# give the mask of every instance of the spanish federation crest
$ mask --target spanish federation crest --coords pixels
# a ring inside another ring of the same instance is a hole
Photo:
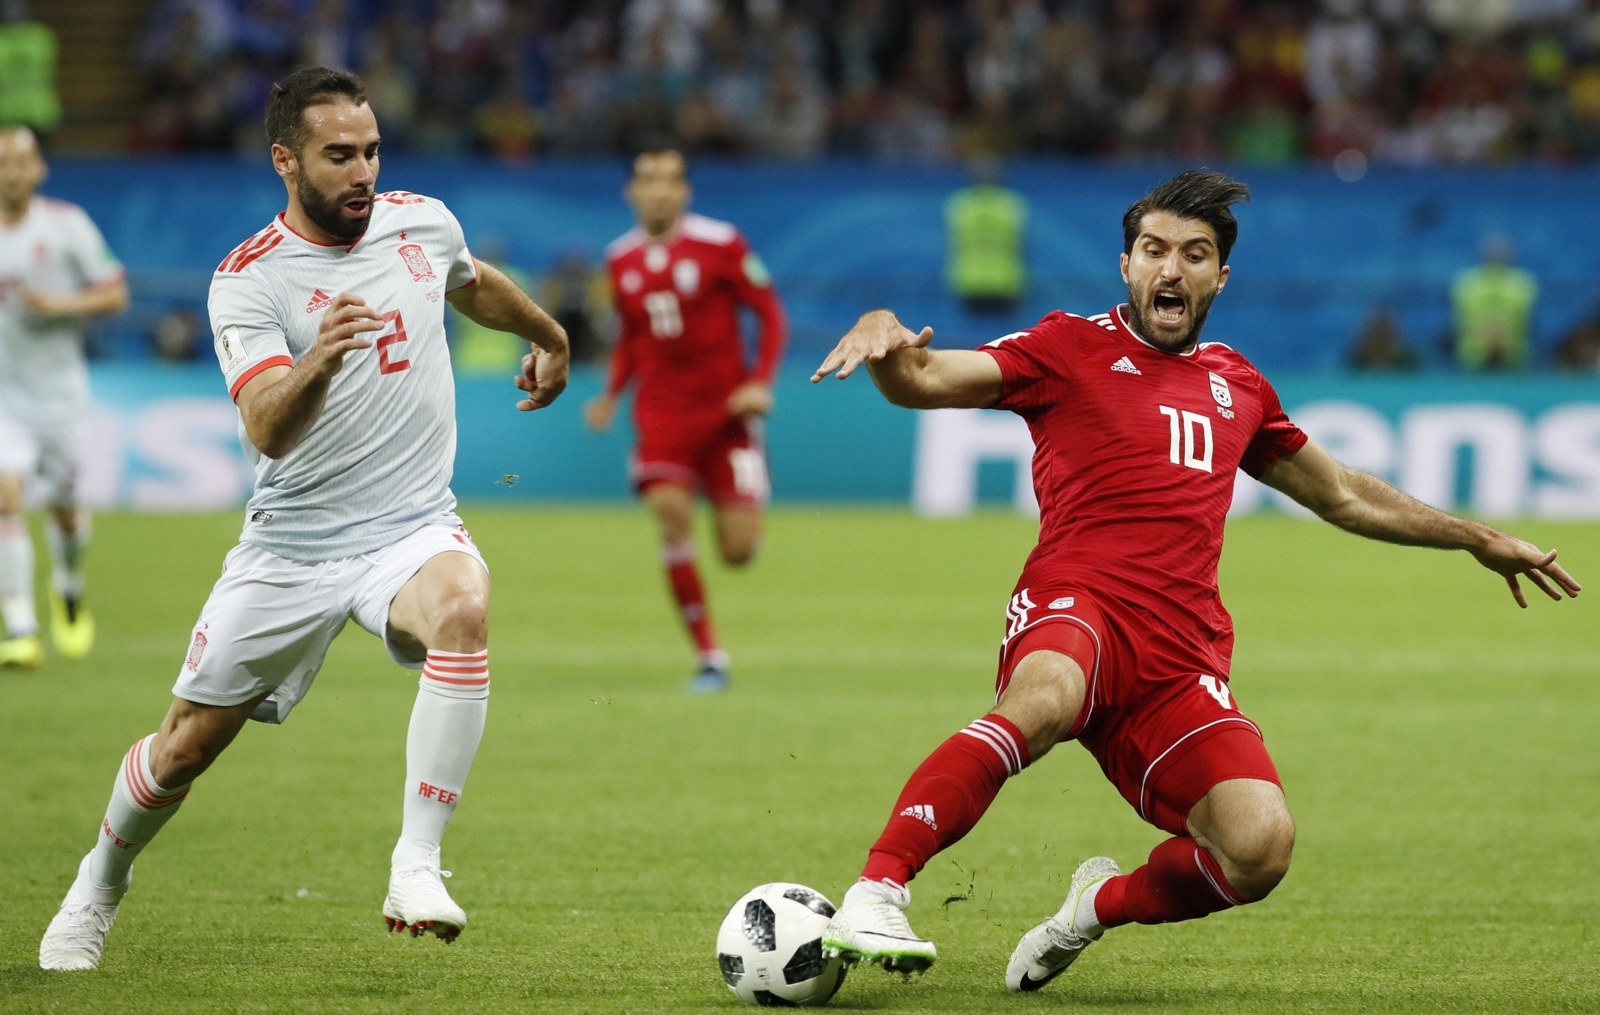
[[[414,243],[408,243],[401,246],[398,251],[415,283],[429,283],[437,281],[437,276],[422,247]]]

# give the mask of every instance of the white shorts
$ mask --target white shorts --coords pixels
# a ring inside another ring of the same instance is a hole
[[[383,640],[392,660],[405,667],[420,670],[424,660],[407,656],[386,636],[390,604],[403,586],[431,557],[448,552],[465,553],[488,568],[456,514],[445,514],[387,547],[355,557],[315,563],[288,561],[250,543],[240,543],[225,558],[224,569],[201,612],[173,692],[179,698],[207,705],[236,705],[271,692],[250,718],[280,724],[309,690],[325,658],[328,647],[350,619]]]
[[[77,425],[71,424],[49,427],[36,427],[22,422],[0,407],[0,473],[21,475],[28,480],[37,479],[42,485],[34,491],[46,504],[68,508],[76,506],[82,463],[81,440]]]

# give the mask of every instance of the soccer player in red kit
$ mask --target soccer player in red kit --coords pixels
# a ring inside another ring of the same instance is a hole
[[[637,445],[630,464],[630,479],[658,522],[669,586],[700,659],[690,690],[715,693],[728,687],[728,657],[718,640],[697,566],[693,532],[695,494],[703,494],[712,505],[721,560],[734,567],[748,563],[757,550],[769,487],[761,423],[773,405],[771,385],[786,340],[787,320],[763,264],[733,225],[686,212],[691,193],[683,154],[662,148],[637,155],[626,194],[637,215],[637,226],[609,245],[606,261],[621,327],[605,392],[585,405],[586,423],[599,432],[611,427],[620,394],[633,382]],[[740,321],[740,307],[749,307],[760,321],[754,363],[747,363]]]
[[[901,972],[925,970],[937,951],[908,926],[909,882],[932,857],[973,829],[1004,783],[1063,740],[1079,740],[1142,818],[1168,834],[1142,865],[1125,874],[1106,856],[1078,866],[1061,909],[1021,936],[1006,972],[1009,989],[1034,991],[1061,973],[1109,927],[1188,920],[1264,898],[1287,872],[1295,833],[1276,770],[1256,725],[1241,710],[1228,685],[1233,628],[1217,592],[1217,569],[1236,468],[1288,495],[1335,526],[1394,543],[1465,550],[1505,580],[1519,606],[1525,606],[1521,577],[1556,601],[1581,589],[1548,551],[1486,525],[1428,507],[1373,476],[1343,467],[1288,420],[1271,385],[1242,355],[1223,344],[1198,340],[1211,303],[1230,278],[1227,259],[1238,232],[1231,205],[1249,198],[1247,187],[1218,173],[1190,170],[1162,184],[1126,211],[1121,269],[1130,302],[1089,318],[1059,312],[975,350],[929,350],[932,328],[914,334],[884,309],[865,314],[812,376],[847,376],[863,363],[889,402],[913,408],[980,407],[1011,410],[1027,421],[1035,443],[1033,474],[1041,510],[1040,534],[1008,604],[994,710],[947,739],[911,774],[861,872],[823,936],[825,950]]]

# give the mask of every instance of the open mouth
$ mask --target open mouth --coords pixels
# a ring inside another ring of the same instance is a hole
[[[369,213],[371,206],[371,202],[370,198],[362,197],[345,202],[343,206],[347,213],[352,217],[358,218],[364,217]]]
[[[1164,324],[1175,324],[1182,320],[1186,312],[1186,302],[1184,298],[1178,295],[1169,293],[1156,293],[1152,301],[1152,307],[1156,320]]]

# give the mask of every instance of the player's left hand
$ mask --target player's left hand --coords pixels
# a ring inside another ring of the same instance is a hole
[[[514,380],[518,388],[528,393],[528,397],[518,402],[516,408],[521,411],[532,411],[550,405],[567,386],[570,362],[570,356],[565,347],[558,351],[547,351],[536,346],[522,358],[522,371]]]
[[[1526,608],[1527,602],[1518,578],[1525,577],[1554,601],[1561,601],[1563,594],[1574,599],[1581,590],[1581,585],[1568,574],[1556,561],[1557,553],[1553,550],[1546,552],[1530,543],[1504,533],[1497,533],[1484,547],[1470,551],[1483,566],[1502,575],[1519,607]]]
[[[747,381],[734,390],[727,399],[726,408],[730,415],[741,417],[770,415],[774,405],[774,398],[770,385],[757,381]]]

